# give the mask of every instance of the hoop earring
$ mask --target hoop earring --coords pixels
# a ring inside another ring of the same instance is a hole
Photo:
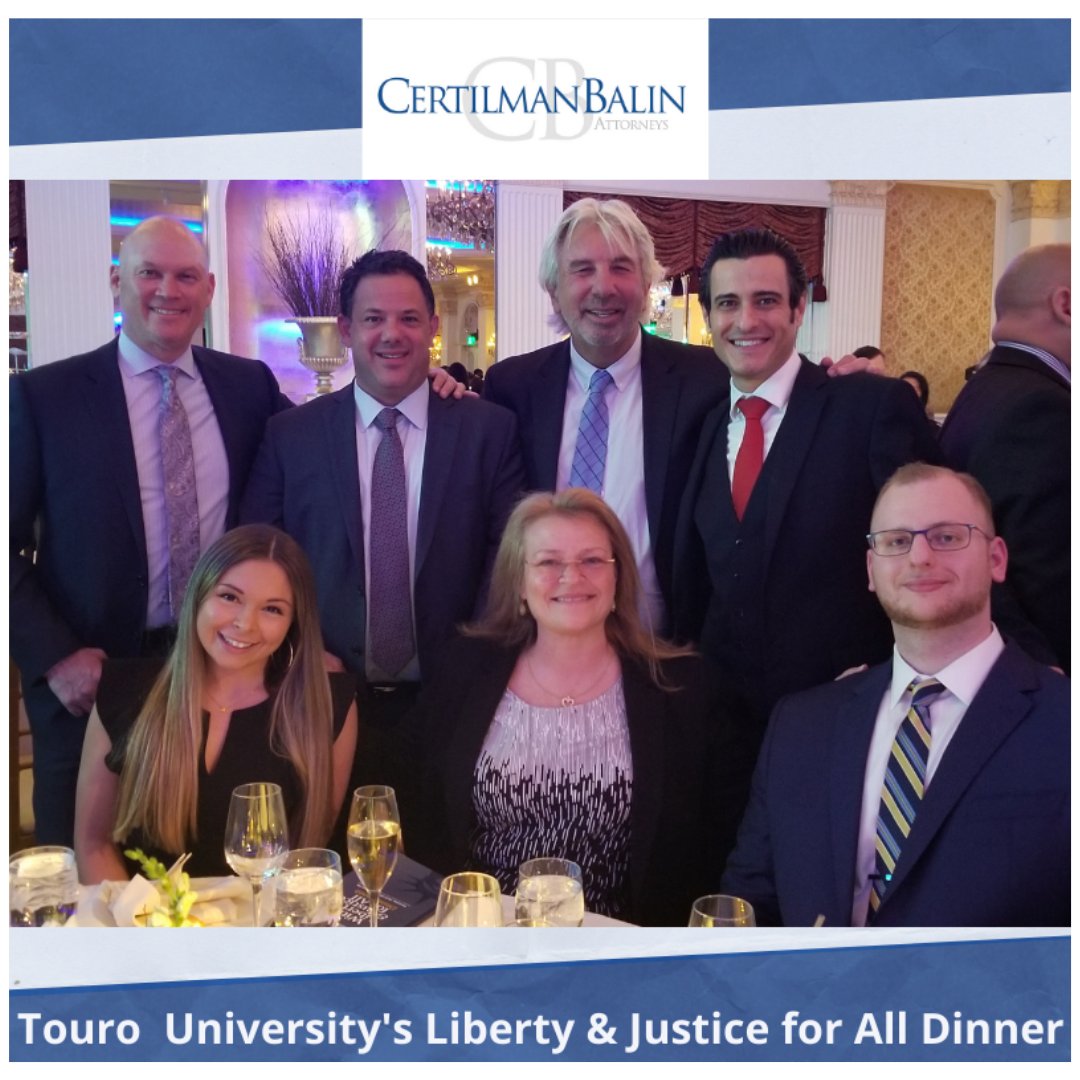
[[[526,602],[524,598],[521,598],[519,605],[519,615],[524,618],[528,616],[528,608]]]

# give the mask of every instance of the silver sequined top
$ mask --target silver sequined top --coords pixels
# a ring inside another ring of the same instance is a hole
[[[503,696],[489,728],[474,773],[473,799],[476,825],[470,838],[470,866],[495,875],[505,893],[515,890],[518,866],[528,858],[547,856],[570,858],[583,867],[586,907],[598,913],[616,916],[625,908],[633,766],[621,679],[596,699],[568,707],[539,707],[528,704],[508,689]]]

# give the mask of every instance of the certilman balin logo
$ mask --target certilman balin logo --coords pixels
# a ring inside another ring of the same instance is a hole
[[[396,74],[384,79],[378,87],[378,105],[385,111],[396,115],[461,115],[480,134],[502,141],[577,139],[589,132],[652,132],[669,130],[669,122],[685,113],[686,85],[620,83],[586,71],[580,62],[566,58],[529,58],[504,56],[487,59],[476,65],[460,83],[431,83]]]

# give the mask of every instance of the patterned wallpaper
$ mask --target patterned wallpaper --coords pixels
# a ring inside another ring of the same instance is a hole
[[[888,374],[898,376],[906,370],[919,370],[930,380],[930,411],[944,414],[962,387],[964,369],[978,361],[990,346],[995,210],[992,196],[986,191],[897,183],[887,194],[886,210],[881,349],[886,353]]]

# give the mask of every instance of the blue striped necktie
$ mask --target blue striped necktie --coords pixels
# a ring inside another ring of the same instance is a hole
[[[607,387],[613,383],[612,377],[605,369],[596,369],[591,378],[587,398],[581,415],[569,481],[570,487],[584,487],[599,495],[603,494],[609,424],[608,412],[604,395]]]
[[[912,694],[910,706],[893,743],[883,785],[876,832],[875,873],[872,878],[869,905],[871,915],[876,913],[889,886],[904,843],[909,834],[925,790],[928,758],[931,741],[929,701],[945,691],[945,687],[934,678],[914,679],[907,689]]]

